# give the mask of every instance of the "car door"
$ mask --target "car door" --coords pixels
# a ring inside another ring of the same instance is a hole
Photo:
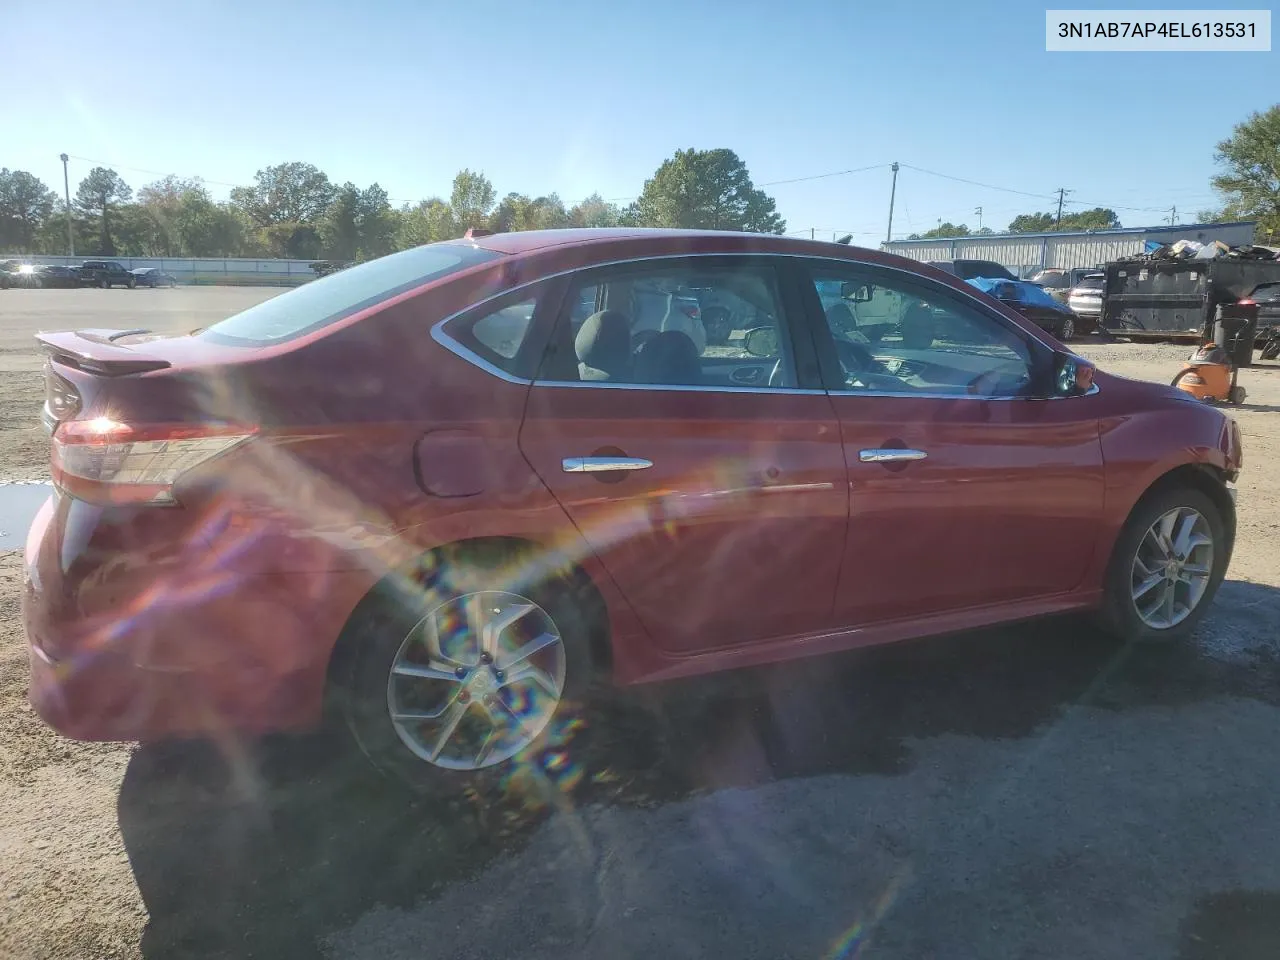
[[[823,628],[830,623],[847,517],[846,475],[840,433],[830,400],[820,386],[810,337],[794,335],[801,302],[767,257],[656,258],[583,271],[571,277],[553,339],[529,396],[520,438],[521,450],[591,546],[659,648],[678,654],[742,645]],[[751,355],[735,340],[698,349],[683,330],[637,330],[633,307],[648,297],[689,289],[736,296],[753,304],[756,328],[773,331],[762,339],[773,348]],[[585,317],[581,303],[596,308]]]
[[[819,360],[840,425],[849,471],[850,524],[835,611],[844,623],[868,623],[926,616],[972,607],[1068,593],[1082,581],[1099,541],[1104,482],[1097,403],[1092,395],[1046,399],[1056,357],[1049,345],[974,298],[907,271],[831,261],[810,261],[803,265]],[[869,346],[851,340],[828,322],[817,293],[835,283],[864,298],[869,288],[893,291],[901,307],[895,331]]]

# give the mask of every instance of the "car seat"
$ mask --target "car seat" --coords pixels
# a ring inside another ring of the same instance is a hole
[[[681,331],[669,330],[659,333],[644,342],[637,351],[634,371],[638,383],[681,385],[699,385],[704,382],[699,353],[693,340]]]
[[[705,328],[700,318],[690,316],[676,304],[675,294],[667,294],[665,312],[658,328],[660,332],[671,331],[678,331],[689,337],[695,349],[695,355],[699,356],[705,351],[707,340]]]
[[[584,321],[575,338],[574,345],[579,365],[579,378],[584,381],[626,380],[630,372],[631,358],[631,344],[630,325],[626,316],[618,311],[604,310],[592,314]]]
[[[916,303],[907,309],[900,324],[900,329],[903,346],[912,350],[924,350],[932,346],[935,340],[936,322],[931,309],[924,304]]]

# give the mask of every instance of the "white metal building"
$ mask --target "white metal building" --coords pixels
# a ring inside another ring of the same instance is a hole
[[[1146,242],[1171,243],[1183,238],[1203,242],[1218,240],[1232,247],[1254,243],[1255,221],[1168,225],[1092,231],[1010,234],[917,240],[896,240],[880,244],[882,250],[919,260],[977,259],[994,260],[1022,276],[1045,267],[1091,267],[1143,252]]]

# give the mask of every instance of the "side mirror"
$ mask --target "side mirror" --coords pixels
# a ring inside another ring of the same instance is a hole
[[[867,284],[861,284],[853,282],[842,282],[840,295],[842,299],[849,300],[856,303],[863,303],[872,301],[873,288]]]
[[[778,346],[779,346],[777,330],[770,327],[759,327],[748,332],[744,337],[743,348],[749,355],[759,358],[774,358],[779,356]]]
[[[1095,366],[1075,354],[1064,353],[1058,355],[1057,366],[1054,387],[1056,396],[1081,396],[1089,393],[1094,385]]]

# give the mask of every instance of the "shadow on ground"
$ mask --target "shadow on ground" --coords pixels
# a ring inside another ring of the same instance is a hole
[[[1198,901],[1192,914],[1183,925],[1179,960],[1273,960],[1280,955],[1280,892],[1235,891],[1207,896]]]
[[[1265,643],[1280,615],[1280,590],[1230,581],[1194,644],[1166,648],[1118,646],[1083,620],[1067,618],[604,694],[582,712],[569,752],[573,762],[532,764],[517,776],[449,801],[420,796],[378,778],[336,733],[254,744],[143,746],[130,762],[119,799],[119,820],[132,867],[151,919],[142,945],[146,957],[315,957],[315,941],[377,905],[404,906],[431,899],[447,886],[474,877],[495,859],[523,844],[553,808],[589,804],[660,805],[707,790],[819,775],[900,775],[913,764],[912,739],[948,734],[993,739],[1030,737],[1075,703],[1110,710],[1186,704],[1214,698],[1250,698],[1280,704],[1280,666]],[[1225,915],[1215,900],[1187,928],[1193,932]],[[1186,956],[1253,956],[1244,952],[1197,953],[1188,945]]]

